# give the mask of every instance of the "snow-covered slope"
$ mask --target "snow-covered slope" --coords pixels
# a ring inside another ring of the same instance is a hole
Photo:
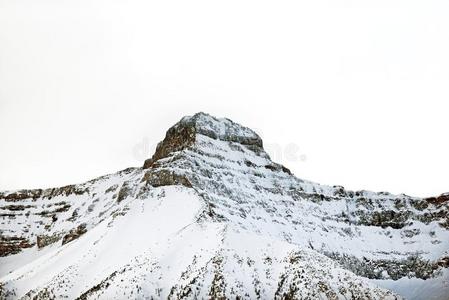
[[[226,119],[218,119],[201,112],[191,117],[185,117],[168,131],[152,158],[147,160],[142,168],[132,168],[78,185],[46,190],[26,190],[0,193],[0,299],[34,299],[73,298],[88,299],[200,299],[204,298],[287,299],[401,299],[448,299],[449,291],[449,195],[426,199],[363,191],[352,192],[338,186],[332,187],[309,182],[294,177],[288,169],[271,161],[259,136],[251,130]]]

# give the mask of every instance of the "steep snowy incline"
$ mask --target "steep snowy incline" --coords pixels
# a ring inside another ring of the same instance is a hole
[[[197,222],[204,209],[205,202],[192,190],[182,186],[153,188],[142,198],[125,200],[125,214],[111,216],[78,239],[46,254],[2,278],[3,297],[26,299],[57,299],[61,298],[98,299],[148,298],[152,297],[176,299],[212,298],[216,299],[241,297],[251,299],[283,298],[310,299],[320,297],[332,299],[337,297],[379,299],[398,299],[393,293],[374,286],[367,281],[340,267],[336,263],[312,250],[302,249],[292,244],[237,230],[230,225],[220,222]]]
[[[401,195],[393,195],[384,192],[376,193],[365,191],[347,191],[341,186],[329,187],[297,179],[287,168],[271,161],[257,134],[246,128],[236,129],[238,125],[226,119],[218,119],[201,113],[191,117],[186,117],[168,131],[165,140],[159,144],[155,155],[143,165],[150,170],[144,178],[154,183],[155,174],[161,174],[156,178],[165,178],[166,182],[155,184],[179,183],[194,187],[207,201],[213,219],[236,224],[242,228],[304,247],[309,247],[338,261],[346,268],[361,276],[378,280],[382,279],[419,278],[424,286],[426,279],[438,278],[434,289],[449,291],[448,277],[445,271],[449,266],[449,198],[445,195],[435,198],[423,199]],[[220,128],[220,134],[211,134],[215,128]],[[173,143],[182,147],[172,147]]]
[[[0,193],[0,299],[47,299],[64,297],[86,299],[160,298],[181,299],[210,298],[216,299],[241,297],[247,299],[397,299],[401,297],[376,285],[391,289],[411,299],[423,298],[406,285],[420,286],[428,298],[442,299],[449,294],[449,196],[422,199],[408,196],[362,191],[352,192],[338,186],[330,187],[298,179],[285,167],[273,162],[264,150],[261,138],[254,131],[226,119],[218,119],[203,113],[184,118],[171,128],[151,159],[146,160],[142,168],[129,169],[82,184],[47,190],[29,190]]]
[[[198,126],[213,128],[231,121],[216,119],[206,114],[198,114],[193,117],[183,119],[168,132],[165,140],[158,145],[157,159],[152,158],[144,164],[150,171],[143,177],[153,183],[153,177],[178,179],[193,187],[207,198],[211,212],[217,220],[226,220],[255,232],[259,232],[300,245],[310,247],[339,260],[350,269],[366,277],[380,279],[390,278],[397,279],[406,276],[416,277],[425,279],[439,274],[442,268],[448,267],[449,257],[449,221],[448,217],[449,197],[422,199],[407,196],[363,191],[353,192],[340,187],[329,187],[301,180],[293,176],[287,168],[272,162],[262,147],[262,142],[256,134],[249,135],[247,128],[242,128],[245,139],[250,136],[250,143],[232,142],[240,139],[233,129],[229,136],[223,134],[219,137],[206,133],[213,130],[195,131]],[[172,149],[168,141],[182,139],[182,133],[187,130],[193,132],[190,143],[181,149]]]
[[[23,190],[0,193],[0,276],[4,275],[39,256],[55,243],[64,244],[80,236],[103,221],[110,215],[119,213],[123,206],[122,201],[127,191],[127,182],[133,182],[139,180],[141,176],[141,169],[135,168],[130,168],[114,174],[103,176],[85,183],[81,184],[43,190]]]

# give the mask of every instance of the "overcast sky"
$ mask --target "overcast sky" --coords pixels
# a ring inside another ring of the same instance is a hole
[[[448,127],[449,77],[449,1],[362,1],[124,1],[0,0],[0,189],[51,187],[80,182],[128,167],[142,165],[144,159],[151,156],[157,142],[163,138],[166,130],[183,116],[202,111],[221,117],[227,117],[254,129],[262,136],[273,159],[286,165],[299,177],[331,185],[337,184],[352,189],[366,189],[426,196],[449,192],[449,150]]]

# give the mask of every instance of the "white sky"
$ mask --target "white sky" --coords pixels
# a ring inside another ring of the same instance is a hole
[[[448,117],[449,83],[449,1],[335,1],[111,1],[80,0],[72,1],[0,0],[0,189],[49,187],[80,182],[131,166],[140,166],[164,135],[166,130],[183,116],[203,111],[219,116],[225,116],[255,129],[261,134],[276,160],[285,164],[299,177],[327,184],[339,184],[351,189],[383,190],[420,196],[433,195],[449,191],[448,171],[449,167]],[[292,156],[293,145],[299,148]]]

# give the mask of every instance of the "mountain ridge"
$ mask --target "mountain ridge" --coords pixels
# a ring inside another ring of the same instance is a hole
[[[158,145],[152,158],[146,160],[142,168],[130,168],[80,184],[51,189],[17,191],[0,193],[0,216],[2,220],[0,251],[5,267],[0,268],[1,295],[10,298],[63,296],[51,283],[39,282],[19,271],[42,258],[41,253],[51,248],[55,257],[92,236],[108,223],[113,229],[117,220],[128,220],[131,213],[138,215],[136,205],[149,206],[154,210],[160,209],[147,203],[164,199],[163,203],[172,201],[165,194],[171,193],[172,197],[192,191],[199,206],[191,215],[192,219],[188,226],[210,228],[219,237],[211,248],[217,250],[213,255],[204,249],[196,249],[192,257],[209,257],[200,263],[191,263],[178,276],[196,281],[211,275],[210,284],[179,286],[159,283],[152,291],[132,290],[142,296],[153,296],[178,299],[205,296],[213,298],[247,297],[248,290],[259,291],[250,297],[312,299],[322,294],[329,299],[344,297],[355,299],[367,293],[366,299],[400,299],[398,295],[371,285],[380,283],[404,293],[401,286],[393,287],[396,282],[418,280],[422,290],[440,300],[449,289],[443,282],[448,279],[449,255],[449,227],[447,195],[425,199],[381,192],[349,191],[340,186],[325,186],[295,178],[287,168],[272,161],[263,148],[263,141],[255,132],[228,119],[218,119],[203,112],[190,117],[185,117],[167,131],[166,137]],[[74,282],[75,278],[84,284],[73,296],[84,298],[106,297],[111,283],[106,288],[104,281],[134,258],[140,255],[125,258],[121,267],[104,274],[101,279],[87,280],[81,271],[63,281]],[[281,265],[284,271],[262,281],[260,267],[247,278],[253,278],[252,284],[232,273],[243,266],[223,252],[255,261],[272,272]],[[240,249],[235,236],[263,244],[260,248],[274,264],[269,265],[256,253],[245,255],[252,247]],[[84,260],[75,262],[69,257],[67,268],[74,266],[81,269]],[[352,287],[337,284],[335,278],[344,278],[353,283]],[[297,257],[306,257],[313,262],[310,271]],[[158,266],[161,262],[148,254],[141,258]],[[52,264],[40,264],[41,268],[50,269],[52,280],[59,273],[51,270]],[[281,244],[290,249],[289,254],[269,245]],[[138,248],[143,252],[157,247],[150,244]],[[102,235],[109,236],[113,230],[106,226]],[[20,287],[20,281],[35,287],[31,289]],[[162,244],[166,237],[160,236],[154,240]],[[316,272],[322,272],[322,278],[313,277]],[[224,276],[223,269],[229,268],[228,277]],[[140,286],[151,286],[147,279]],[[167,247],[177,255],[179,249]],[[319,288],[310,286],[312,282],[319,283]],[[170,272],[166,270],[159,275],[163,277]],[[29,262],[23,258],[27,255],[32,256]],[[181,213],[174,206],[173,213]],[[338,270],[334,278],[331,270]],[[115,294],[108,294],[113,298],[120,298]],[[140,243],[130,238],[129,243]],[[104,239],[97,237],[100,245]],[[129,283],[126,275],[122,280]],[[278,289],[270,288],[277,283]]]

